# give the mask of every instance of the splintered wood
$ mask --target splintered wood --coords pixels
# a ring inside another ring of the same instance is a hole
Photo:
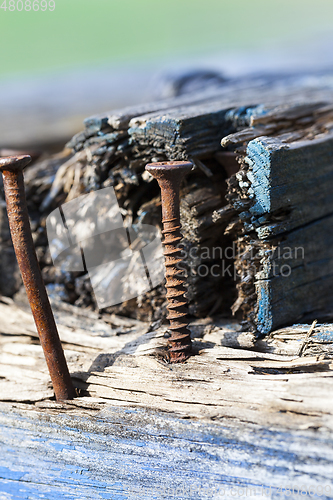
[[[74,137],[61,155],[37,163],[26,171],[27,197],[36,247],[44,278],[51,296],[81,307],[97,309],[88,273],[69,273],[53,267],[44,226],[47,215],[60,205],[85,193],[108,187],[114,187],[125,225],[139,228],[146,224],[161,227],[161,207],[158,186],[144,170],[146,162],[191,159],[195,167],[182,187],[181,216],[184,238],[184,266],[187,270],[189,307],[192,319],[223,313],[235,315],[245,329],[262,336],[282,326],[300,321],[329,320],[332,308],[333,244],[332,220],[333,206],[333,164],[331,152],[333,145],[333,88],[330,73],[310,76],[264,77],[224,82],[214,88],[166,100],[94,116],[85,120],[85,130]],[[165,289],[162,284],[146,294],[103,310],[103,314],[117,314],[145,321],[156,321],[166,317]],[[0,263],[13,278],[0,280],[0,292],[11,296],[20,288],[13,256],[9,246]],[[4,209],[0,204],[3,246],[7,245]]]
[[[313,427],[333,430],[333,403],[330,395],[333,388],[333,365],[331,361],[333,330],[330,325],[315,325],[309,337],[309,325],[298,325],[277,331],[266,340],[257,341],[252,333],[241,332],[239,323],[221,318],[213,323],[208,319],[195,321],[191,326],[196,354],[185,365],[172,366],[165,363],[166,327],[157,328],[146,323],[114,316],[101,319],[94,313],[85,313],[73,306],[66,306],[65,311],[59,304],[54,304],[59,331],[74,382],[80,397],[74,401],[78,409],[89,396],[99,409],[106,405],[127,406],[167,412],[176,416],[198,419],[219,420],[231,418],[246,422],[256,422],[261,425],[279,425],[288,428]],[[0,303],[1,328],[0,383],[0,400],[41,405],[37,402],[52,398],[53,394],[45,362],[31,315],[9,301]],[[297,355],[302,345],[302,356]]]

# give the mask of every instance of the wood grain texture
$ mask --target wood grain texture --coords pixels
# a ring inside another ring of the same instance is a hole
[[[7,405],[0,405],[0,418],[2,449],[5,453],[0,460],[0,481],[3,498],[19,500],[30,498],[65,499],[69,498],[92,499],[152,499],[169,498],[195,499],[229,498],[245,495],[250,498],[290,498],[290,487],[306,491],[326,491],[319,498],[332,499],[332,436],[309,429],[292,432],[266,428],[256,424],[242,424],[225,419],[220,423],[188,422],[166,414],[130,408],[98,408],[98,404],[83,398],[74,404],[60,408],[53,404],[37,411],[20,406],[10,410]]]
[[[332,158],[333,88],[330,72],[309,77],[305,75],[290,76],[258,77],[225,82],[218,87],[162,101],[100,114],[86,119],[84,130],[70,141],[71,156],[65,155],[49,169],[42,161],[27,172],[27,189],[35,236],[45,280],[69,302],[92,307],[96,306],[88,277],[55,272],[48,254],[44,220],[52,209],[82,194],[102,188],[115,188],[125,224],[160,224],[160,204],[158,188],[144,172],[145,163],[170,159],[191,159],[195,166],[182,190],[183,199],[182,220],[188,250],[197,249],[198,259],[188,259],[187,266],[191,272],[189,293],[191,312],[196,317],[231,311],[242,314],[245,326],[264,335],[279,326],[300,320],[310,312],[313,319],[331,308],[331,258],[328,232],[330,228],[329,216],[332,212]],[[216,246],[223,250],[236,243],[240,246],[260,247],[262,254],[258,259],[236,258],[237,275],[233,272],[226,277],[225,269],[233,260],[216,262],[210,258],[206,276],[198,276],[202,249]],[[288,281],[279,274],[272,279],[270,268],[277,262],[268,255],[286,237],[289,242],[291,232],[297,230],[297,248],[304,243],[306,258],[298,267],[292,262],[292,275]],[[120,305],[115,312],[147,320],[160,319],[165,316],[165,294],[161,285],[142,300]],[[196,196],[204,186],[212,194],[204,201],[186,205],[188,196]],[[322,224],[313,226],[315,246],[310,240],[309,230],[302,227],[322,220]],[[217,263],[220,274],[216,277],[209,271]],[[232,165],[225,163],[227,154],[233,158]],[[238,166],[236,158],[243,164],[235,176]],[[225,181],[228,176],[230,184],[227,190]],[[236,291],[234,276],[239,283]]]
[[[333,213],[333,199],[331,187],[333,180],[333,136],[326,133],[323,137],[312,140],[294,142],[290,144],[285,144],[274,138],[259,138],[249,142],[245,160],[249,165],[247,176],[250,183],[249,193],[254,203],[250,209],[251,219],[246,229],[256,231],[260,239],[265,239],[303,226]],[[270,218],[275,213],[286,213],[285,220],[274,223],[264,222],[264,216]],[[256,229],[256,221],[261,218]]]
[[[313,80],[305,76],[261,78],[224,82],[219,89],[204,91],[136,109],[108,113],[86,122],[86,129],[81,138],[74,138],[70,146],[80,153],[87,147],[103,137],[115,147],[104,160],[93,151],[82,171],[96,169],[95,181],[100,177],[96,167],[110,165],[112,174],[107,181],[119,186],[119,191],[126,190],[131,182],[141,183],[141,172],[146,162],[179,159],[193,159],[198,177],[201,170],[202,179],[193,190],[205,186],[225,191],[217,176],[218,170],[230,175],[227,167],[218,155],[220,141],[226,152],[238,156],[242,165],[239,173],[233,178],[239,194],[233,196],[233,186],[226,192],[230,206],[223,200],[201,219],[192,208],[186,210],[184,198],[182,217],[185,235],[189,235],[187,251],[196,245],[200,256],[202,246],[230,247],[235,240],[242,247],[262,249],[260,258],[236,258],[238,296],[231,310],[242,314],[245,326],[263,335],[282,325],[301,320],[309,314],[312,319],[327,314],[333,304],[331,271],[330,216],[333,212],[332,109],[332,87],[328,75],[320,74]],[[224,306],[226,311],[234,298],[234,283],[226,283],[224,277],[215,280],[201,279],[196,271],[201,264],[201,257],[188,261],[192,311],[199,316]],[[303,247],[305,258],[285,263],[275,259],[274,250],[283,241],[284,246]],[[280,271],[283,264],[287,264],[292,269],[290,277],[283,277]],[[223,293],[215,294],[214,288],[233,289],[228,300]],[[121,130],[125,133],[120,146],[112,135]],[[279,269],[273,280],[271,270],[274,265]],[[91,176],[86,184],[88,190],[92,188]],[[65,178],[58,179],[58,187],[65,183]],[[230,262],[223,262],[220,266],[222,271]],[[213,163],[212,158],[217,159],[220,164]],[[130,180],[129,171],[135,179]],[[203,229],[207,223],[207,234]],[[208,300],[210,307],[204,308]]]
[[[231,203],[237,208],[244,227],[243,234],[239,239],[240,248],[246,249],[249,255],[247,263],[239,256],[236,266],[241,276],[239,287],[240,292],[237,306],[243,308],[245,321],[260,334],[267,334],[278,327],[306,317],[322,317],[331,311],[333,300],[332,288],[333,280],[332,228],[333,198],[332,194],[333,172],[332,137],[329,133],[317,138],[286,143],[275,137],[259,137],[249,142],[241,170],[235,177],[240,195]],[[250,206],[243,208],[242,203],[243,198],[250,200]]]
[[[56,306],[57,322],[74,383],[81,392],[79,397],[68,403],[49,401],[53,393],[31,316],[8,300],[0,302],[0,383],[0,498],[11,499],[117,498],[122,499],[184,498],[191,499],[230,498],[247,493],[248,498],[289,498],[288,487],[312,489],[324,493],[320,498],[333,498],[333,442],[332,363],[333,325],[316,325],[308,337],[309,325],[299,325],[277,331],[265,340],[257,341],[251,333],[241,332],[238,324],[222,318],[218,321],[198,320],[191,327],[197,355],[184,365],[173,366],[163,363],[164,328],[150,329],[147,324],[115,317],[102,318],[72,306],[64,310]],[[297,356],[303,345],[302,357]]]

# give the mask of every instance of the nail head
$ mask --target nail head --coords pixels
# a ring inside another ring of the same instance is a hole
[[[18,155],[16,156],[0,157],[0,171],[9,171],[13,172],[23,170],[31,161],[31,156],[29,155]]]

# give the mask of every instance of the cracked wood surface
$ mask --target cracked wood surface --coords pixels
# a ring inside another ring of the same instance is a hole
[[[68,305],[53,304],[54,310],[69,366],[79,397],[68,403],[55,403],[47,370],[31,314],[19,308],[9,299],[2,298],[0,304],[0,489],[0,499],[77,499],[230,498],[248,488],[248,498],[265,497],[267,491],[271,498],[289,498],[287,487],[325,488],[321,498],[333,498],[333,416],[332,325],[297,325],[279,330],[263,340],[256,340],[252,334],[241,332],[237,322],[224,318],[197,320],[191,326],[196,354],[185,365],[169,365],[164,362],[166,327],[115,316],[103,316]]]
[[[64,309],[55,305],[55,314],[70,371],[80,396],[85,397],[91,396],[102,404],[131,406],[168,412],[182,417],[200,419],[222,419],[228,417],[264,425],[282,425],[288,428],[303,426],[333,430],[333,400],[329,396],[333,387],[333,366],[331,362],[333,331],[332,325],[315,325],[311,336],[307,339],[310,325],[297,325],[279,330],[264,340],[257,341],[251,333],[241,332],[237,322],[224,318],[197,320],[191,325],[196,355],[183,365],[170,365],[165,362],[166,327],[153,325],[135,320],[113,316],[107,318],[108,323],[96,313],[83,312],[78,308],[66,304]],[[0,372],[0,400],[9,402],[36,403],[53,397],[53,391],[31,314],[19,308],[8,299],[4,299],[0,304],[1,331]],[[298,355],[302,347],[302,356]]]

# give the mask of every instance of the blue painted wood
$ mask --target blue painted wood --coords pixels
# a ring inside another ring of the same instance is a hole
[[[272,253],[266,252],[261,271],[257,273],[255,284],[258,296],[258,331],[263,334],[268,333],[281,325],[287,324],[299,318],[309,315],[320,317],[325,311],[330,311],[333,301],[332,291],[333,283],[333,232],[328,228],[333,227],[333,216],[328,216],[285,234],[282,241],[272,240],[271,245],[277,245]]]
[[[324,432],[278,429],[266,429],[254,424],[238,424],[229,420],[222,421],[218,423],[180,420],[169,415],[136,409],[110,408],[93,416],[68,415],[64,412],[53,414],[29,410],[12,410],[9,405],[1,404],[0,421],[0,498],[17,500],[34,499],[158,499],[165,498],[194,499],[231,498],[241,496],[252,498],[289,498],[287,487],[291,485],[297,488],[305,487],[317,491],[319,486],[326,487],[326,493],[319,498],[324,499],[333,498],[333,445],[332,435]]]
[[[333,170],[333,135],[327,134],[317,139],[286,144],[273,137],[260,137],[249,142],[242,172],[237,174],[238,183],[242,196],[252,201],[251,207],[240,214],[245,230],[245,240],[252,243],[254,250],[246,263],[252,270],[252,308],[246,307],[249,312],[246,320],[260,335],[264,335],[284,325],[291,324],[304,318],[309,319],[321,318],[331,311],[333,303]],[[233,205],[237,207],[238,197]],[[244,279],[249,283],[245,272]]]
[[[333,196],[332,192],[333,178],[333,136],[328,134],[321,138],[310,141],[302,141],[292,144],[285,144],[274,138],[258,138],[248,143],[246,162],[249,166],[247,176],[251,184],[248,190],[249,197],[253,199],[253,205],[250,209],[251,219],[247,226],[248,231],[253,229],[260,239],[265,239],[303,226],[333,213]],[[284,210],[287,214],[284,220],[274,224],[271,220],[273,214]],[[259,219],[264,216],[268,217]]]

